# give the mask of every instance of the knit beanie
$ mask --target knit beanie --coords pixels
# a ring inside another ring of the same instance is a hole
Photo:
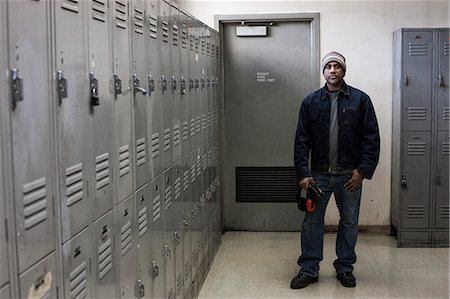
[[[342,67],[345,74],[346,70],[346,61],[344,56],[337,52],[333,52],[335,51],[331,52],[330,52],[323,57],[322,62],[322,72],[324,72],[324,70],[327,64],[332,61],[339,63]]]

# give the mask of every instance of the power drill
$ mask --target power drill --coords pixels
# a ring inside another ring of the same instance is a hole
[[[317,200],[324,195],[324,192],[314,183],[310,182],[308,185],[307,193],[307,197],[305,198],[300,196],[300,193],[301,189],[299,188],[297,196],[298,200],[298,204],[299,208],[301,211],[305,211],[309,213],[314,212],[317,206]]]

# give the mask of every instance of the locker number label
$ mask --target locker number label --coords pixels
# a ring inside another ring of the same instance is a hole
[[[257,72],[256,75],[256,81],[259,82],[264,82],[273,83],[277,80],[276,79],[270,76],[270,72]]]

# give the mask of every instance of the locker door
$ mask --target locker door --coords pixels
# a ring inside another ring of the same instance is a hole
[[[402,228],[429,228],[429,219],[430,192],[429,188],[430,176],[430,132],[404,132],[402,171],[402,178]]]
[[[200,47],[200,53],[199,57],[200,65],[200,96],[201,126],[201,132],[200,143],[202,144],[206,142],[207,138],[207,111],[208,93],[207,82],[208,74],[206,54],[206,50],[207,44],[206,46],[207,33],[206,28],[200,25],[199,29]]]
[[[92,250],[90,239],[91,235],[90,227],[85,229],[62,246],[63,264],[64,292],[65,298],[78,299],[92,297],[90,261],[92,256],[91,252]]]
[[[450,214],[449,201],[449,165],[450,143],[450,137],[448,131],[439,131],[438,134],[437,146],[436,150],[437,152],[436,179],[435,183],[436,187],[436,191],[435,196],[436,196],[435,219],[435,228],[449,228],[449,218]]]
[[[190,120],[189,101],[189,78],[188,59],[189,55],[188,42],[188,17],[180,11],[181,36],[180,53],[180,87],[181,101],[180,110],[181,134],[182,150],[181,157],[183,158],[187,156],[191,151],[189,126]]]
[[[144,293],[142,297],[147,298],[151,298],[152,271],[151,270],[152,265],[151,242],[150,230],[152,203],[151,195],[149,188],[149,184],[145,184],[141,189],[136,192],[135,201],[136,199],[137,227],[138,227],[137,232],[137,273],[138,285],[143,286]]]
[[[120,204],[117,208],[116,215],[116,237],[118,249],[119,268],[120,278],[119,277],[120,282],[119,289],[121,298],[132,298],[134,295],[134,288],[136,280],[136,260],[135,237],[135,231],[133,215],[134,213],[134,206],[133,197],[131,196]]]
[[[94,223],[94,258],[95,280],[95,294],[94,298],[117,298],[116,293],[116,288],[117,284],[116,279],[116,254],[114,244],[114,218],[113,211],[110,211],[95,222]]]
[[[192,283],[191,268],[191,245],[192,241],[191,220],[191,209],[192,205],[191,198],[191,178],[190,174],[191,168],[191,155],[188,155],[183,159],[181,171],[182,173],[182,186],[183,218],[183,222],[184,228],[182,236],[183,251],[183,255],[184,295],[186,296]]]
[[[50,104],[51,95],[50,90],[49,31],[48,24],[50,7],[48,1],[8,1],[9,53],[10,75],[14,80],[18,92],[12,99],[11,123],[14,178],[14,189],[16,208],[16,224],[18,236],[19,273],[27,268],[54,249],[54,223],[52,207],[52,199],[54,195],[54,177],[52,173],[53,156],[52,151],[52,121]]]
[[[148,84],[149,98],[147,104],[147,130],[149,145],[151,141],[151,147],[149,156],[151,156],[150,177],[152,179],[163,173],[163,141],[163,100],[161,80],[160,81],[161,68],[159,56],[160,54],[160,49],[159,45],[161,41],[161,36],[158,30],[158,18],[159,8],[157,0],[149,0],[147,3],[147,8],[146,10],[149,28],[148,33],[147,45],[148,47],[147,52]]]
[[[211,112],[212,114],[212,82],[211,77],[212,79],[212,59],[211,55],[212,47],[212,33],[208,27],[205,27],[206,50],[205,57],[206,82],[206,91],[207,95],[206,97],[207,101],[206,105],[207,125],[207,135],[208,141],[211,137],[212,133]]]
[[[136,177],[136,184],[135,189],[139,188],[149,181],[148,176],[147,137],[146,139],[147,116],[146,109],[148,88],[146,85],[147,80],[145,58],[146,57],[145,38],[147,34],[147,30],[144,25],[145,11],[145,4],[144,0],[131,1],[133,22],[132,29],[132,60],[134,107],[134,121],[135,143],[135,149],[136,157],[135,161]]]
[[[91,184],[93,191],[93,205],[94,219],[98,219],[102,215],[112,208],[113,202],[113,158],[114,154],[113,131],[113,96],[110,88],[111,70],[111,42],[109,37],[110,33],[110,12],[107,5],[107,0],[89,1],[88,16],[89,70],[90,88],[91,122],[91,163],[93,179]]]
[[[403,36],[403,55],[404,59],[403,74],[403,89],[404,93],[403,100],[403,130],[411,131],[416,130],[431,130],[431,114],[432,80],[432,60],[433,36],[431,31],[419,32],[414,32],[406,31]]]
[[[19,277],[19,288],[20,298],[57,298],[57,281],[58,281],[55,262],[55,254],[53,253],[48,256],[23,273]]]
[[[159,17],[158,22],[159,24],[161,41],[160,46],[161,56],[160,54],[161,75],[160,80],[162,85],[163,109],[163,153],[164,169],[169,168],[172,164],[173,159],[172,130],[172,101],[171,97],[172,93],[171,90],[172,86],[171,75],[171,52],[170,23],[170,7],[168,3],[164,1],[159,1]]]
[[[438,82],[437,103],[437,116],[438,124],[437,126],[438,130],[448,130],[449,128],[450,113],[449,92],[450,77],[449,70],[449,59],[450,49],[449,30],[438,30],[438,49],[437,53],[438,59],[438,71],[437,78]]]
[[[182,198],[183,194],[182,167],[181,161],[180,161],[174,165],[173,172],[173,196],[174,200],[172,209],[174,210],[173,216],[174,218],[174,231],[173,240],[175,264],[175,298],[182,298],[184,294],[183,293],[183,247],[182,243],[183,225],[183,202]]]
[[[199,257],[201,249],[201,233],[202,235],[201,226],[201,206],[200,202],[202,193],[201,174],[201,161],[200,150],[198,149],[192,153],[191,178],[191,182],[192,190],[191,188],[192,210],[192,250],[191,248],[192,256],[192,279],[195,279],[200,265],[199,261]]]
[[[164,224],[165,221],[163,193],[164,195],[164,186],[163,175],[160,175],[150,182],[150,188],[152,203],[151,232],[151,243],[152,265],[151,269],[152,271],[152,298],[166,298],[165,273],[165,260],[164,243],[165,245]]]
[[[87,75],[86,69],[87,63],[85,36],[85,1],[75,2],[64,0],[56,0],[55,5],[55,63],[57,114],[57,136],[59,164],[59,178],[61,209],[62,237],[64,242],[87,226],[90,220],[90,213],[85,213],[90,209],[91,201],[87,193],[88,169],[89,104],[85,86]]]
[[[197,80],[196,75],[196,41],[194,21],[192,18],[188,17],[188,28],[189,49],[188,58],[189,80],[188,88],[189,92],[189,126],[190,152],[194,149],[197,144],[196,137],[196,105],[197,91],[196,84]]]
[[[164,202],[165,224],[165,242],[164,246],[165,260],[165,275],[167,298],[173,299],[175,295],[175,252],[174,247],[175,239],[176,215],[174,205],[174,185],[173,183],[174,179],[173,168],[171,167],[164,172]]]
[[[112,8],[111,18],[112,22],[113,46],[113,76],[115,100],[115,153],[116,157],[115,162],[116,172],[117,198],[117,202],[121,202],[132,194],[133,184],[132,180],[133,154],[134,150],[133,142],[132,119],[131,88],[129,39],[130,32],[129,29],[130,25],[128,8],[129,2],[126,0],[114,0],[109,4]]]
[[[202,112],[201,108],[202,90],[201,86],[202,76],[201,70],[202,66],[200,50],[201,49],[200,44],[200,26],[195,20],[194,25],[195,47],[194,62],[195,84],[194,83],[195,91],[195,147],[198,147],[201,143],[202,140],[201,135],[201,122]]]
[[[174,7],[170,7],[170,22],[169,26],[171,39],[170,38],[171,48],[171,57],[170,61],[171,75],[171,85],[172,109],[173,147],[173,163],[178,162],[181,158],[181,135],[182,131],[181,122],[181,84],[180,61],[181,35],[181,30],[180,13],[178,9]]]

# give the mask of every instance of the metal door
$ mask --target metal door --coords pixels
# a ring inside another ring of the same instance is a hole
[[[161,36],[159,32],[158,21],[159,8],[157,0],[148,0],[147,3],[146,9],[148,28],[147,48],[148,88],[149,96],[147,104],[147,138],[151,147],[149,156],[151,156],[150,169],[150,178],[152,179],[163,173],[163,118],[163,100],[161,80],[160,81],[161,68],[159,56],[160,54],[160,49],[159,45],[161,41]]]
[[[133,196],[132,196],[125,200],[117,207],[116,214],[116,237],[118,249],[119,282],[120,281],[119,287],[120,297],[123,298],[132,298],[134,295],[134,290],[136,279],[136,260],[135,231],[133,215],[134,213],[134,205]]]
[[[162,87],[161,91],[163,99],[163,153],[164,169],[169,168],[172,164],[173,159],[172,128],[172,101],[171,97],[172,93],[171,68],[171,54],[170,21],[170,5],[164,1],[159,1],[159,11],[158,22],[160,30],[160,35],[161,39],[160,46],[160,57],[161,75],[160,79]]]
[[[9,73],[14,93],[11,97],[12,104],[11,119],[12,145],[14,177],[14,189],[16,208],[16,224],[18,237],[19,273],[29,267],[54,249],[54,219],[53,212],[54,184],[55,180],[52,171],[53,160],[52,141],[52,129],[50,80],[49,41],[49,1],[8,1],[9,57]]]
[[[437,78],[432,78],[438,80],[437,105],[437,122],[438,120],[437,129],[440,130],[449,130],[450,111],[449,94],[450,75],[449,70],[450,41],[449,38],[449,30],[438,30],[438,52],[436,50],[438,63]]]
[[[402,202],[401,209],[402,229],[411,228],[429,228],[430,194],[430,154],[431,147],[430,132],[404,132],[403,140],[402,159]]]
[[[145,184],[142,188],[137,191],[135,196],[137,219],[137,260],[137,288],[143,290],[140,297],[151,298],[152,270],[151,272],[152,265],[151,242],[150,228],[151,222],[152,201],[149,188],[149,184]]]
[[[208,95],[207,84],[208,71],[207,67],[206,50],[207,29],[203,25],[199,24],[199,40],[200,44],[199,63],[200,71],[199,75],[200,79],[200,96],[199,94],[200,102],[200,118],[201,122],[200,143],[202,144],[206,142],[207,138],[207,104],[208,100],[207,95]]]
[[[298,14],[297,20],[291,16],[287,17],[258,16],[258,23],[254,24],[250,18],[237,22],[222,23],[221,27],[223,42],[224,79],[224,119],[225,133],[224,138],[227,145],[227,153],[224,157],[224,201],[225,225],[229,229],[260,231],[284,231],[299,230],[302,216],[295,205],[295,174],[293,170],[293,157],[294,139],[301,102],[309,93],[319,88],[319,54],[318,14]],[[239,199],[237,185],[246,188],[255,182],[260,182],[267,176],[274,177],[274,171],[278,178],[275,182],[265,184],[266,192],[258,192],[261,188],[251,188],[250,199]],[[251,28],[250,26],[257,26],[266,31],[268,35],[256,36],[237,36],[237,30]],[[249,180],[240,180],[236,175],[240,167],[252,167]],[[286,191],[284,186],[293,186],[290,196],[282,197],[280,190]]]
[[[111,209],[113,204],[113,160],[114,154],[113,131],[113,98],[112,91],[110,87],[111,71],[111,57],[110,20],[107,0],[100,0],[98,1],[90,1],[88,11],[88,53],[89,61],[88,65],[89,69],[89,97],[91,117],[91,160],[92,174],[91,185],[92,191],[94,219],[97,219]]]
[[[191,191],[192,209],[191,213],[192,215],[191,223],[192,231],[192,241],[191,245],[192,259],[191,263],[192,271],[192,279],[195,280],[198,271],[199,265],[199,257],[201,249],[201,233],[202,235],[201,226],[201,206],[200,202],[202,193],[201,170],[201,160],[200,151],[197,147],[197,150],[192,153],[191,170]]]
[[[188,17],[188,28],[189,49],[188,58],[189,80],[188,88],[189,92],[189,126],[190,148],[190,152],[196,147],[198,143],[196,131],[197,101],[198,80],[197,76],[198,60],[198,56],[196,50],[196,35],[197,29],[195,25],[195,21],[190,17]]]
[[[187,156],[191,151],[189,126],[190,120],[190,98],[189,75],[189,65],[188,61],[189,57],[188,40],[188,16],[181,12],[180,13],[181,34],[180,37],[180,87],[181,101],[180,110],[181,134],[181,146],[182,150],[181,157],[183,158]]]
[[[58,279],[56,269],[55,257],[55,253],[52,253],[32,267],[23,273],[19,277],[19,290],[20,298],[57,298],[57,287]]]
[[[164,252],[165,262],[165,278],[166,286],[167,298],[173,299],[175,295],[175,252],[174,247],[176,235],[175,236],[176,228],[176,215],[174,205],[174,183],[173,185],[174,178],[173,173],[174,171],[172,166],[164,172],[164,192],[163,190],[165,221],[165,230],[164,228],[165,234]]]
[[[173,208],[174,226],[173,245],[174,249],[175,269],[175,298],[182,298],[184,294],[183,293],[183,251],[182,236],[184,228],[183,221],[183,176],[181,160],[173,166]]]
[[[164,259],[165,255],[164,248],[165,241],[164,228],[164,202],[163,198],[164,190],[164,186],[163,175],[160,175],[150,182],[150,189],[152,202],[151,233],[151,243],[152,265],[151,269],[152,273],[152,298],[166,298],[165,283],[165,263]]]
[[[436,191],[435,196],[436,200],[435,215],[435,221],[434,228],[449,228],[449,218],[450,214],[449,201],[449,166],[450,144],[450,137],[448,131],[440,131],[438,133],[436,153],[437,152],[436,174],[435,181]]]
[[[403,97],[402,101],[403,119],[403,130],[411,131],[416,130],[431,130],[431,125],[432,81],[432,71],[433,35],[432,31],[406,31],[403,35],[403,79],[402,83],[403,87]]]
[[[117,284],[116,279],[116,256],[114,244],[114,215],[112,210],[94,222],[93,226],[94,232],[94,258],[95,280],[95,293],[94,298],[117,298],[116,293],[116,288]]]
[[[91,285],[91,272],[90,263],[92,256],[92,248],[90,240],[91,236],[91,229],[88,227],[70,240],[62,246],[63,269],[64,289],[64,297],[73,299],[77,298],[88,298],[93,297]]]
[[[180,12],[176,7],[170,6],[170,21],[169,26],[170,30],[171,56],[170,62],[171,74],[171,84],[172,110],[173,143],[173,163],[177,163],[181,158],[182,127],[181,126],[181,98],[182,86],[180,70],[180,59],[181,37],[181,30],[182,24],[180,18]]]
[[[146,86],[147,78],[146,66],[145,62],[146,58],[146,49],[145,45],[146,41],[147,29],[144,25],[145,11],[145,0],[131,1],[133,22],[132,27],[132,72],[134,103],[134,121],[135,143],[135,149],[136,157],[135,161],[136,177],[136,190],[149,181],[148,174],[148,168],[147,161],[148,161],[146,132],[147,124],[147,109],[146,111],[148,87]]]
[[[56,91],[57,129],[59,184],[61,208],[62,240],[64,242],[87,226],[90,220],[90,213],[85,212],[91,208],[91,200],[87,191],[88,169],[89,104],[85,86],[87,75],[87,58],[85,36],[86,14],[85,1],[75,2],[64,0],[58,0],[54,2],[55,24],[55,67],[54,71]]]
[[[192,283],[191,266],[191,244],[192,242],[191,219],[192,202],[191,199],[191,155],[187,155],[182,161],[181,167],[182,179],[182,185],[183,219],[182,218],[183,226],[182,240],[183,252],[183,260],[184,290],[184,296],[186,296]]]
[[[129,51],[130,26],[128,0],[113,0],[110,4],[112,9],[111,13],[113,40],[113,78],[115,101],[115,156],[117,198],[117,202],[120,202],[131,195],[133,191],[132,173],[134,148],[133,143],[132,121],[131,88],[132,88],[130,72],[130,49]]]

